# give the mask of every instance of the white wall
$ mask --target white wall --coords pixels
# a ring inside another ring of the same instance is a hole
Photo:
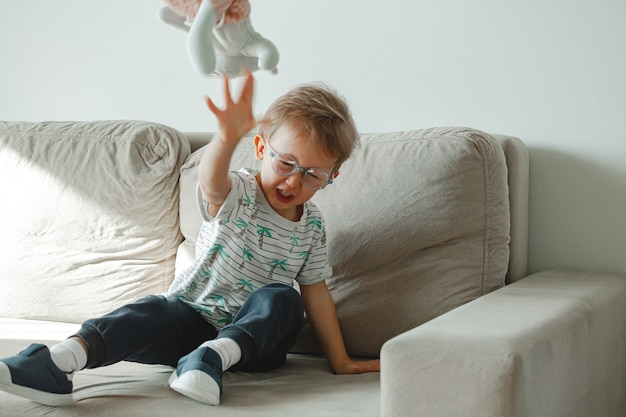
[[[530,269],[534,271],[549,267],[591,268],[626,273],[626,2],[622,0],[536,0],[514,1],[490,0],[349,1],[325,0],[252,0],[252,18],[256,29],[276,43],[282,55],[278,75],[257,74],[256,111],[261,114],[269,103],[294,83],[325,79],[347,96],[361,131],[403,130],[441,125],[465,125],[491,132],[519,136],[529,145],[531,160]],[[202,79],[193,73],[185,55],[185,34],[159,22],[155,16],[161,0],[1,0],[0,5],[0,120],[35,120],[145,119],[168,124],[182,130],[212,130],[216,126],[201,100],[204,94],[220,99],[221,83],[214,79]]]

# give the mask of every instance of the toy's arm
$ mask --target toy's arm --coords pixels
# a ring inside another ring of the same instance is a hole
[[[214,71],[216,62],[215,54],[212,42],[211,33],[217,21],[217,15],[210,1],[206,0],[202,3],[190,30],[187,41],[187,52],[192,64],[198,72],[205,74],[209,74]]]

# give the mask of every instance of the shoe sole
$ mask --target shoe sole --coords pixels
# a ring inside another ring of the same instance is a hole
[[[215,406],[220,404],[220,389],[216,381],[202,371],[193,370],[185,372],[179,378],[176,371],[173,372],[168,381],[171,389],[189,398],[205,404]]]
[[[72,394],[59,394],[49,393],[14,384],[12,381],[11,373],[9,367],[4,362],[0,362],[0,390],[4,391],[11,394],[34,401],[41,404],[52,406],[62,406],[72,404],[74,403],[73,396]]]

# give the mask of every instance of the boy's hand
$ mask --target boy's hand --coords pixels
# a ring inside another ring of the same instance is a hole
[[[307,315],[315,331],[318,340],[329,361],[334,372],[339,375],[346,374],[358,374],[368,372],[380,372],[380,360],[358,361],[352,360],[347,353],[337,318],[334,303],[324,280],[315,284],[300,286],[301,297],[304,304]]]
[[[380,360],[376,359],[376,360],[361,361],[357,361],[351,360],[340,364],[336,366],[335,371],[337,375],[354,374],[360,374],[368,372],[380,372]]]
[[[240,140],[248,131],[255,127],[256,123],[252,111],[252,102],[254,82],[252,74],[248,72],[239,98],[235,102],[231,96],[228,77],[224,77],[224,89],[225,105],[223,110],[217,107],[210,98],[206,97],[206,104],[218,121],[218,131],[209,143],[202,156],[198,172],[198,179],[203,200],[209,204],[207,213],[211,216],[215,216],[229,193],[231,186],[231,180],[228,174],[229,166],[233,151]]]
[[[206,103],[211,112],[214,114],[218,122],[221,140],[238,142],[245,134],[256,126],[256,122],[252,110],[252,102],[254,86],[254,79],[251,72],[247,71],[244,85],[238,100],[235,102],[231,96],[228,77],[223,77],[224,85],[225,108],[223,110],[217,107],[209,97],[206,97]]]

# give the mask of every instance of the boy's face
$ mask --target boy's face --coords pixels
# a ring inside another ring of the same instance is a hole
[[[257,178],[265,197],[276,212],[282,216],[292,221],[298,221],[302,214],[302,205],[311,198],[317,190],[308,188],[303,182],[303,171],[297,171],[291,176],[278,175],[272,167],[272,158],[266,140],[260,136],[255,136],[256,158],[262,161],[262,166]],[[274,132],[269,145],[274,153],[288,154],[294,157],[298,165],[305,168],[316,168],[324,171],[333,177],[339,174],[332,172],[337,160],[327,155],[326,151],[322,145],[311,140],[305,135],[287,125],[282,125]]]

